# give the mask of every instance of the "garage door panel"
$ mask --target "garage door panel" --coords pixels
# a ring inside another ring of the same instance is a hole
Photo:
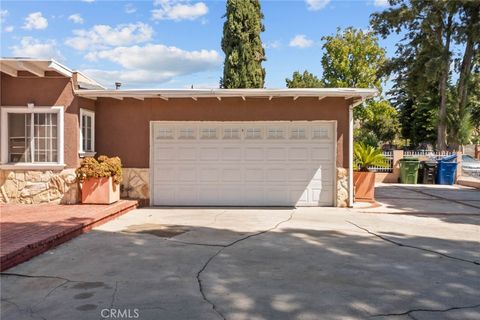
[[[203,148],[198,148],[197,152],[198,152],[200,161],[201,160],[218,160],[219,158],[219,149],[215,147],[201,147]]]
[[[334,127],[332,123],[310,123],[303,121],[298,123],[294,122],[247,122],[243,123],[215,122],[192,122],[154,123],[152,155],[152,200],[154,205],[232,205],[313,206],[333,204],[335,174],[334,165]]]
[[[214,203],[218,203],[220,199],[220,191],[218,187],[214,186],[209,187],[203,186],[200,188],[198,188],[198,203],[201,205],[208,205]]]
[[[250,203],[253,205],[263,205],[264,203],[264,187],[250,187],[248,188],[244,188],[244,200],[246,203]]]
[[[193,183],[191,182],[196,182],[197,170],[195,167],[178,167],[177,170],[176,176],[178,181],[181,182],[188,182]]]
[[[289,191],[289,195],[290,203],[295,203],[299,204],[304,205],[308,203],[308,190],[302,189],[303,188],[299,188],[297,189],[293,189]]]
[[[163,147],[157,146],[154,151],[156,156],[156,162],[160,162],[166,160],[174,160],[175,152],[175,148],[173,147]]]
[[[266,150],[266,160],[275,161],[286,161],[286,159],[287,151],[285,147],[267,147]]]
[[[176,203],[175,200],[175,193],[176,193],[174,188],[165,188],[157,187],[155,188],[154,199],[154,203],[163,204],[172,204]]]
[[[285,168],[283,167],[281,168],[267,168],[266,171],[266,181],[269,182],[281,182],[286,181],[286,179]]]
[[[291,205],[291,201],[289,199],[289,191],[283,188],[279,188],[271,187],[265,192],[265,204],[267,205],[270,203],[278,203],[278,205],[282,205],[286,206]]]
[[[315,170],[314,168],[314,174],[312,178],[313,181],[317,181],[332,182],[333,180],[333,173],[331,169],[332,168],[326,167],[326,165],[322,165],[321,167]]]
[[[210,167],[206,167],[208,168],[199,168],[198,181],[199,183],[206,182],[219,182],[220,180],[220,173],[218,168]]]
[[[324,145],[326,146],[318,147],[312,147],[311,150],[311,159],[314,160],[332,160],[332,155],[333,157],[332,150],[333,148],[330,146]]]
[[[239,147],[226,147],[222,149],[222,159],[228,161],[237,161],[242,158],[242,149],[239,145]]]
[[[154,174],[155,181],[160,182],[174,182],[176,179],[176,172],[175,174],[176,168],[174,167],[166,167],[160,166],[156,168],[155,169],[155,176]]]
[[[244,171],[244,181],[247,182],[263,182],[264,180],[264,168],[251,167],[247,167]]]
[[[264,159],[264,147],[245,147],[244,151],[245,153],[244,158],[245,156],[245,160],[250,161],[263,161]]]
[[[192,146],[187,146],[185,147],[179,147],[177,153],[177,159],[181,161],[188,160],[196,160],[197,158],[197,152],[196,147]]]
[[[236,182],[238,183],[242,181],[242,172],[238,167],[236,168],[226,168],[222,170],[222,181],[225,182]]]
[[[290,160],[299,161],[307,161],[310,159],[309,150],[311,148],[307,147],[290,147],[289,150],[289,155],[288,159]]]
[[[193,185],[189,186],[179,186],[175,187],[175,202],[180,203],[184,203],[184,205],[195,205],[197,202],[197,188]]]
[[[308,183],[308,182],[312,180],[313,175],[312,170],[311,170],[307,167],[297,167],[293,168],[289,168],[288,171],[288,181],[291,182],[302,182],[304,181]]]

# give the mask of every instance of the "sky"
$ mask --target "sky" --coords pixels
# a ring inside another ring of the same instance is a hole
[[[80,71],[110,88],[118,81],[122,82],[122,88],[213,88],[218,87],[223,70],[224,55],[221,46],[225,8],[225,1],[170,0],[130,1],[95,0],[69,1],[15,1],[1,0],[0,5],[1,33],[1,57],[15,57],[52,58],[72,69]],[[337,29],[351,26],[368,31],[370,14],[388,7],[388,0],[352,0],[348,1],[324,0],[260,1],[264,17],[265,31],[261,36],[266,52],[267,61],[262,64],[266,70],[265,87],[270,88],[285,88],[285,78],[290,77],[293,72],[307,70],[321,77],[322,37],[335,34]],[[399,37],[394,35],[386,39],[380,39],[380,45],[387,50],[387,56],[393,56]]]

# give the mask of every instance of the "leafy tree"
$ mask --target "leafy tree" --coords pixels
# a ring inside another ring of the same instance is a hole
[[[362,128],[365,133],[372,132],[379,141],[384,143],[388,142],[392,144],[398,133],[400,127],[398,119],[398,111],[386,100],[377,101],[373,100],[368,102],[365,108],[364,117],[362,120]]]
[[[474,72],[469,82],[469,91],[470,93],[467,108],[470,112],[470,118],[472,129],[471,142],[476,144],[480,144],[480,53],[478,53]]]
[[[264,88],[265,70],[260,63],[266,60],[265,52],[261,42],[260,33],[264,31],[264,26],[262,22],[263,17],[260,4],[258,0],[227,0],[225,17],[226,19],[223,29],[223,35],[221,46],[225,54],[223,77],[220,81],[221,88]]]
[[[359,30],[349,27],[342,32],[339,28],[336,35],[332,36],[328,36],[321,38],[326,42],[323,46],[325,53],[322,59],[323,73],[323,80],[326,87],[376,88],[381,91],[382,80],[378,72],[382,67],[385,61],[385,50],[379,46],[376,36],[372,33]]]
[[[408,106],[417,109],[422,105],[423,111],[429,111],[435,107],[437,111],[435,115],[437,127],[437,149],[443,150],[447,149],[447,131],[451,132],[451,141],[458,140],[459,130],[447,130],[448,122],[447,111],[457,112],[456,119],[452,123],[465,122],[467,115],[465,108],[468,98],[468,88],[467,83],[472,71],[472,60],[478,47],[478,37],[480,26],[478,25],[480,2],[476,1],[467,1],[443,0],[435,1],[413,0],[390,0],[391,6],[382,12],[373,14],[371,18],[371,24],[375,31],[384,37],[392,33],[404,32],[404,37],[397,45],[397,52],[396,57],[389,61],[385,70],[389,74],[396,74],[395,99],[398,106]],[[452,99],[451,86],[452,79],[451,64],[456,61],[455,70],[459,79],[454,90],[456,98]],[[454,47],[463,47],[463,55],[455,56]],[[453,104],[454,108],[449,108],[449,104]],[[428,107],[424,103],[431,103]]]
[[[323,73],[323,81],[326,87],[375,88],[382,92],[382,76],[380,72],[385,62],[385,50],[379,46],[377,37],[373,33],[355,29],[351,27],[343,30],[338,29],[336,35],[323,37],[325,54],[322,59]],[[393,141],[399,129],[396,110],[385,100],[372,100],[363,105],[357,106],[354,110],[354,116],[359,126],[354,132],[355,140],[371,146],[377,147],[379,143]]]
[[[305,70],[302,75],[299,71],[295,71],[292,76],[292,79],[286,79],[286,84],[288,88],[321,88],[324,86],[321,80],[316,76],[306,70]]]

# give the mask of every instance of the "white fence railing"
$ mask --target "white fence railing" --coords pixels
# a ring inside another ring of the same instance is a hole
[[[435,158],[435,160],[438,160],[446,156],[454,154],[454,152],[444,151],[440,152],[436,152],[429,150],[416,150],[412,151],[404,151],[404,157],[417,157],[421,156],[424,157]]]
[[[370,171],[375,172],[380,172],[389,173],[393,172],[393,167],[394,165],[393,160],[394,162],[393,155],[393,151],[383,151],[383,154],[386,159],[387,163],[388,163],[388,167],[382,167],[370,166],[368,167]]]

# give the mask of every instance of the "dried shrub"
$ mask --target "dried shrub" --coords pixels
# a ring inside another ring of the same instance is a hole
[[[115,184],[120,184],[122,180],[122,166],[121,161],[119,157],[108,157],[103,155],[98,157],[98,160],[93,157],[85,157],[81,163],[80,167],[76,169],[76,174],[78,181],[83,182],[89,178],[93,178],[112,177]]]

